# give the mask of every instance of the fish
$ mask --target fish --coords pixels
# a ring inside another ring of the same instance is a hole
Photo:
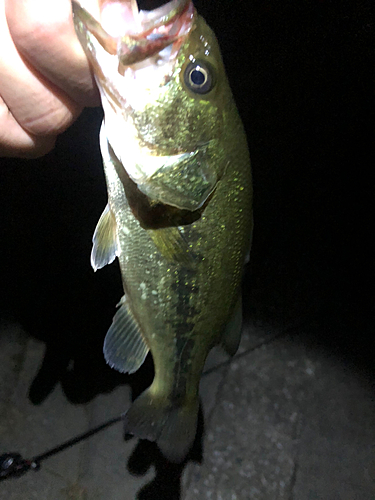
[[[246,136],[227,78],[217,39],[205,21],[197,12],[191,0],[173,0],[151,11],[139,10],[135,0],[100,1],[96,12],[89,12],[82,3],[73,0],[72,7],[76,32],[91,65],[101,95],[104,117],[99,138],[109,200],[94,232],[91,262],[94,271],[119,259],[124,292],[104,341],[104,356],[109,366],[123,373],[133,373],[138,370],[150,351],[154,365],[154,378],[151,384],[132,404],[125,416],[125,432],[156,443],[163,455],[171,462],[180,463],[185,459],[195,440],[199,404],[199,385],[207,356],[213,347],[222,346],[232,357],[239,346],[242,322],[241,282],[244,266],[249,257],[253,225],[251,168]]]

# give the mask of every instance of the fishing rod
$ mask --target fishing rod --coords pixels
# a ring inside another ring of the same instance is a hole
[[[13,477],[19,477],[31,470],[38,471],[41,466],[41,462],[54,455],[64,450],[73,446],[79,442],[86,439],[107,428],[125,419],[126,412],[105,422],[84,433],[77,436],[49,450],[30,459],[25,459],[18,453],[5,453],[0,456],[0,481]]]

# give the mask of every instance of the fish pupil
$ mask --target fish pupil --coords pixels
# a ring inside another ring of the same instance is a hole
[[[190,78],[192,83],[197,86],[202,86],[205,82],[207,79],[207,77],[200,67],[195,68],[190,74]]]
[[[194,63],[190,63],[186,68],[184,74],[184,80],[186,85],[189,89],[195,93],[200,94],[206,94],[212,89],[213,85],[213,80],[211,68],[208,64],[196,61]]]

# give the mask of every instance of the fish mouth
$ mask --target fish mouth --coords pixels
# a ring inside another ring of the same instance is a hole
[[[120,67],[132,66],[157,54],[170,45],[177,43],[189,32],[192,26],[195,10],[191,0],[173,0],[162,6],[151,11],[139,11],[136,0],[99,0],[99,20],[95,19],[77,0],[72,0],[72,6],[75,25],[83,28],[83,32],[90,33],[109,55],[117,55]],[[85,0],[81,0],[82,5]]]

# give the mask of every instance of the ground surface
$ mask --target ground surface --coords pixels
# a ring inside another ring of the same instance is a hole
[[[30,472],[22,477],[0,483],[0,498],[10,500],[48,499],[65,500],[104,500],[159,499],[274,500],[284,498],[290,500],[373,500],[375,496],[375,404],[369,380],[363,372],[319,346],[313,347],[303,340],[315,325],[308,323],[280,330],[252,325],[246,326],[239,352],[229,365],[221,352],[213,353],[207,363],[208,374],[202,378],[201,391],[204,414],[203,456],[200,460],[199,442],[190,461],[183,467],[170,465],[161,458],[153,447],[145,443],[137,444],[135,439],[124,442],[120,422],[81,443],[46,460],[38,472]],[[1,369],[0,408],[0,452],[17,451],[28,459],[122,412],[130,403],[128,385],[120,385],[109,393],[98,395],[86,404],[74,405],[68,402],[59,384],[42,404],[35,406],[28,400],[28,392],[42,360],[44,351],[44,344],[28,337],[16,324],[2,324],[0,342]]]

